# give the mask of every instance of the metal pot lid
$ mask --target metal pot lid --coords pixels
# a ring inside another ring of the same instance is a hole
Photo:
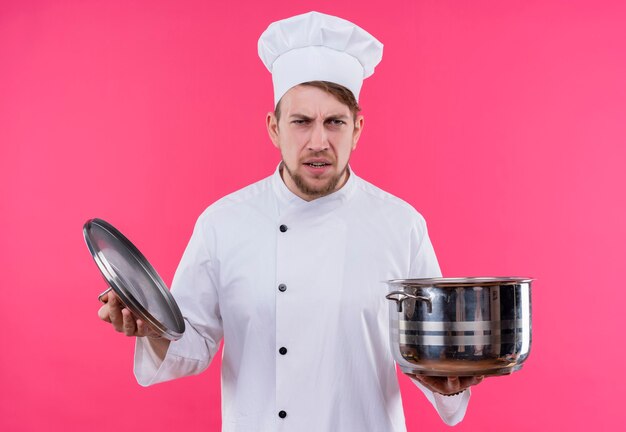
[[[95,218],[87,221],[83,228],[84,237],[90,252],[100,271],[109,285],[115,292],[123,303],[136,317],[141,319],[150,325],[165,338],[175,341],[181,337],[185,329],[185,324],[180,310],[166,285],[156,271],[143,255],[123,234],[110,224],[103,220]]]
[[[397,285],[415,287],[473,287],[510,285],[514,285],[532,282],[533,278],[519,277],[467,277],[445,278],[442,277],[438,278],[430,278],[400,279],[390,280],[386,282],[391,285]]]

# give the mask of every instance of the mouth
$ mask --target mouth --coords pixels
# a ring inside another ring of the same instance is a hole
[[[303,165],[316,169],[319,169],[328,167],[332,165],[331,161],[329,159],[325,158],[317,157],[319,158],[310,158],[303,161]]]

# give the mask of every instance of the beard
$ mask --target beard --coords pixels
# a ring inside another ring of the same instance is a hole
[[[298,189],[301,193],[312,198],[320,198],[330,194],[336,190],[339,183],[347,172],[349,175],[348,164],[338,173],[330,178],[324,183],[320,185],[315,185],[308,183],[304,177],[295,171],[291,170],[283,160],[282,165],[289,175]]]

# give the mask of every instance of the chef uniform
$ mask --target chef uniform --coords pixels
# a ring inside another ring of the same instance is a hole
[[[222,422],[224,431],[377,431],[406,431],[395,365],[389,346],[389,307],[384,280],[411,277],[437,277],[441,274],[422,216],[406,203],[363,180],[351,171],[346,183],[334,193],[311,201],[303,200],[288,189],[282,179],[280,165],[271,176],[217,201],[200,215],[173,281],[172,292],[186,319],[186,331],[181,339],[171,343],[163,361],[159,360],[144,337],[136,339],[135,374],[140,385],[148,385],[202,372],[210,363],[224,339],[222,363]],[[365,31],[342,19],[313,12],[271,24],[259,42],[261,56],[273,73],[276,102],[292,85],[311,80],[325,80],[347,85],[358,96],[362,79],[382,57],[382,45]],[[469,399],[469,390],[451,398],[433,393],[415,381],[446,423],[455,424],[463,418]],[[339,63],[349,82],[331,73]]]

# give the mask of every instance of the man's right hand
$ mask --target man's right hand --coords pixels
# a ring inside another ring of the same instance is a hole
[[[114,292],[110,290],[99,299],[104,303],[98,312],[98,316],[104,321],[112,324],[116,331],[123,333],[127,336],[143,337],[147,337],[157,355],[162,359],[165,357],[170,341],[164,338],[149,325],[142,320],[135,317],[128,308],[126,308]]]
[[[135,317],[123,304],[118,297],[113,291],[109,291],[100,298],[104,304],[98,312],[99,317],[104,321],[112,324],[116,331],[122,332],[127,336],[133,336],[142,337],[146,336],[154,338],[159,337],[159,334],[142,320]]]

